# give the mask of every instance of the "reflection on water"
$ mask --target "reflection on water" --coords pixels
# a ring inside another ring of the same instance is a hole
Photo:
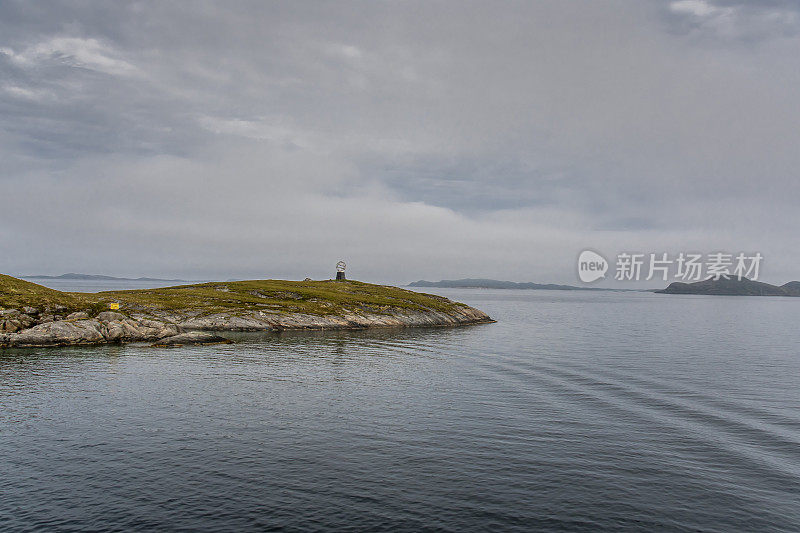
[[[0,355],[0,529],[262,529],[281,526],[290,529],[470,529],[790,531],[800,530],[800,424],[798,302],[790,299],[675,297],[646,294],[441,290],[443,294],[487,310],[499,323],[466,328],[340,332],[234,334],[238,344],[167,350],[138,345],[53,349],[7,350]]]

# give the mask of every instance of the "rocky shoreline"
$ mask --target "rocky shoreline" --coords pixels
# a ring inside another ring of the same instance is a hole
[[[0,347],[24,347],[90,345],[136,342],[153,342],[155,346],[220,343],[227,340],[213,335],[186,334],[190,332],[317,330],[335,330],[371,328],[456,326],[493,322],[491,318],[481,311],[467,306],[460,306],[449,311],[400,309],[393,309],[383,313],[355,312],[338,315],[314,315],[299,313],[252,312],[201,314],[187,310],[177,312],[155,311],[146,314],[138,313],[125,314],[111,311],[103,311],[92,317],[86,312],[77,312],[64,316],[58,315],[59,309],[39,310],[35,308],[7,309],[0,311]]]

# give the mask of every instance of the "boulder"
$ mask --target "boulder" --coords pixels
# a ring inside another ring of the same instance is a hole
[[[13,333],[23,330],[30,327],[34,324],[34,319],[26,314],[22,314],[17,312],[17,313],[0,318],[0,332]]]
[[[122,323],[118,322],[113,322],[108,324],[105,333],[105,339],[109,342],[115,343],[118,342],[122,342],[126,340],[128,336],[125,328]]]
[[[14,333],[23,329],[18,321],[11,319],[5,320],[0,320],[0,332],[9,333]]]
[[[88,313],[84,312],[75,312],[70,314],[65,318],[68,320],[79,320],[88,319],[89,317]]]
[[[143,336],[143,340],[158,339],[174,336],[180,333],[178,326],[172,324],[167,324],[152,320],[142,320],[136,321],[130,320],[127,322],[134,323]]]
[[[36,308],[27,306],[22,308],[22,312],[28,315],[38,315],[40,311]]]
[[[97,315],[97,319],[103,322],[119,321],[124,320],[128,317],[120,313],[109,311],[103,311]]]

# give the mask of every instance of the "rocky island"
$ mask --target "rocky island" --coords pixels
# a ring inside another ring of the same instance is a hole
[[[213,282],[154,289],[115,291],[88,293],[63,292],[5,275],[0,275],[0,347],[84,345],[129,342],[152,342],[159,346],[229,342],[223,337],[198,332],[299,330],[304,329],[358,329],[374,327],[407,327],[452,326],[492,322],[488,315],[467,305],[434,295],[418,293],[394,287],[351,281],[306,281],[262,280],[231,282]]]
[[[783,296],[796,297],[800,296],[800,282],[794,281],[778,286],[745,278],[723,276],[718,279],[708,279],[692,283],[673,282],[665,289],[653,292],[663,294],[683,294],[706,295],[747,296]]]

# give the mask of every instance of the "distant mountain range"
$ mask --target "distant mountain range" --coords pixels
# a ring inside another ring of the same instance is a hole
[[[530,282],[520,282],[504,281],[489,279],[475,279],[467,278],[467,279],[432,281],[421,280],[411,283],[407,286],[414,287],[459,288],[480,288],[503,289],[547,290],[618,291],[625,291],[631,289],[614,289],[553,284],[542,284]]]
[[[692,283],[684,283],[678,282],[672,283],[665,289],[654,292],[665,294],[689,294],[712,295],[759,296],[781,296],[800,297],[800,281],[791,281],[781,286],[755,281],[745,278],[740,279],[724,276],[717,280],[709,279]]]
[[[95,275],[76,273],[67,273],[58,276],[36,275],[24,275],[19,277],[26,279],[39,279],[62,280],[84,280],[99,281],[103,280],[116,281],[144,281],[167,282],[185,282],[188,280],[178,279],[165,279],[144,277],[132,278],[117,277],[102,275]]]

